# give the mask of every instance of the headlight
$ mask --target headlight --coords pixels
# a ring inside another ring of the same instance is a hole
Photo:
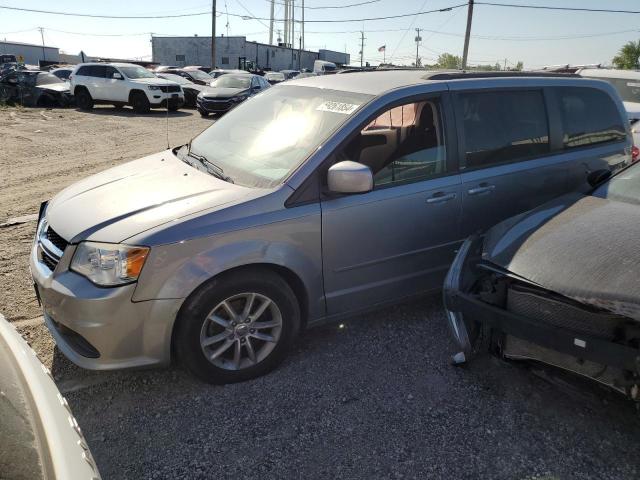
[[[94,283],[101,286],[111,286],[120,285],[137,281],[149,252],[149,248],[145,247],[91,242],[81,242],[75,252],[71,264],[71,270],[84,276]]]
[[[151,90],[161,90],[161,86],[153,85],[148,85],[148,88]]]

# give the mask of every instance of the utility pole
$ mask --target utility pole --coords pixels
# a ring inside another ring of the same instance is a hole
[[[366,39],[364,35],[364,31],[361,31],[361,42],[360,59],[360,63],[361,69],[363,66],[363,56],[364,44],[364,40]]]
[[[505,58],[504,61],[504,66],[503,70],[506,71],[507,69],[507,58]]]
[[[42,45],[43,61],[46,61],[46,57],[45,44],[43,35],[43,31],[44,31],[43,27],[38,27],[39,30],[41,34]]]
[[[291,49],[295,48],[295,0],[291,0],[291,36],[290,34],[291,42]]]
[[[468,53],[471,29],[473,13],[474,0],[468,0],[468,9],[467,22],[465,36],[462,64],[462,69],[465,70],[467,66]]]
[[[274,22],[274,18],[275,0],[271,0],[270,11],[270,17],[269,38],[269,45],[273,44],[273,34]]]
[[[416,34],[415,40],[416,44],[416,55],[415,66],[418,67],[422,65],[420,65],[419,50],[419,46],[422,39],[420,36],[420,28],[415,28]]]
[[[299,39],[299,44],[298,63],[298,71],[301,71],[301,64],[302,46],[302,36],[300,36]]]
[[[289,42],[289,0],[284,0],[284,40],[285,46],[287,46]]]
[[[216,0],[212,0],[212,17],[211,48],[211,68],[214,69],[216,68],[215,64],[216,58],[216,42],[215,44],[216,38]]]
[[[304,0],[302,0],[301,25],[301,30],[302,44],[301,49],[305,49],[305,35],[304,31],[305,23],[305,9]]]

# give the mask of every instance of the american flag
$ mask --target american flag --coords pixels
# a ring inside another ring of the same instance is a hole
[[[378,52],[385,52],[386,50],[386,45],[384,45],[378,48]]]

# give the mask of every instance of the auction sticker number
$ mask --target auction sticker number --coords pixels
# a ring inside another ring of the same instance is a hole
[[[324,111],[335,113],[339,113],[348,115],[354,112],[360,105],[354,104],[331,101],[326,101],[319,105],[315,110]]]

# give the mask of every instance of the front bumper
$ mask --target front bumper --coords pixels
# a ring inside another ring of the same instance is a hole
[[[150,99],[150,103],[152,108],[165,108],[170,107],[179,108],[183,106],[185,102],[184,96],[182,94],[168,93],[164,93],[160,94],[154,93]]]
[[[491,329],[573,357],[615,367],[640,374],[640,350],[603,338],[552,325],[487,303],[472,293],[472,287],[480,276],[476,264],[479,258],[477,254],[482,241],[481,237],[475,236],[464,242],[446,278],[443,293],[446,312],[453,335],[465,356],[471,352],[473,341],[473,323],[484,325]]]
[[[98,287],[84,277],[69,270],[69,266],[76,245],[68,245],[53,272],[38,257],[38,242],[33,246],[30,258],[30,268],[35,286],[41,300],[45,321],[61,352],[76,364],[84,368],[98,370],[117,369],[169,363],[170,357],[172,328],[182,299],[175,299],[132,302],[136,283],[112,288]]]
[[[229,99],[214,99],[198,97],[196,100],[196,106],[198,110],[203,112],[210,113],[225,113],[233,108],[241,102],[233,101]]]

